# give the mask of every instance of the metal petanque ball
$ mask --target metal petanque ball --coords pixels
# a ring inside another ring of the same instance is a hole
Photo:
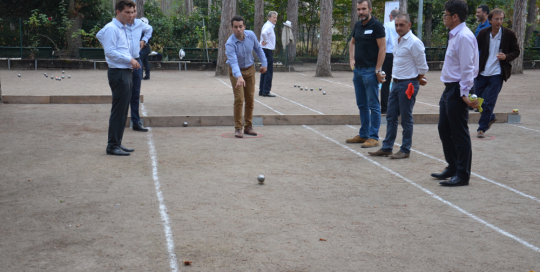
[[[70,78],[70,75],[68,75],[68,78]]]
[[[323,91],[323,95],[326,95],[326,93],[327,92]]]
[[[322,87],[319,87],[319,90],[322,90]]]
[[[300,87],[300,90],[303,90],[303,87]],[[20,75],[19,74],[19,76],[20,76]]]
[[[18,77],[21,77],[20,73],[19,75],[18,73]]]
[[[312,91],[315,89],[311,88],[309,89]]]
[[[265,180],[265,176],[263,175],[259,175],[257,178],[257,180],[261,183],[263,183]]]
[[[297,87],[296,83],[294,86],[295,87]]]
[[[44,76],[47,77],[47,75],[48,74],[44,73]]]
[[[66,71],[62,71],[63,75],[65,72]]]
[[[183,125],[183,127],[188,127],[188,122],[184,122]]]
[[[61,78],[64,79],[64,75],[63,74]]]
[[[51,79],[54,79],[53,75],[52,77],[51,75]]]

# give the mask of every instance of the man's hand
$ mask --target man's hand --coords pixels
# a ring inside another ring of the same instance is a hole
[[[262,74],[266,73],[267,69],[267,67],[263,67],[261,66],[259,70],[260,73]]]
[[[141,68],[141,66],[140,66],[138,61],[133,58],[132,58],[130,62],[131,66],[132,64],[133,69],[137,70]]]
[[[242,76],[240,76],[237,78],[237,82],[235,88],[245,87],[246,85],[244,80]]]
[[[465,103],[469,106],[475,109],[477,109],[479,107],[479,103],[478,99],[477,99],[473,101],[472,101],[468,98],[470,97],[464,96],[462,98]]]
[[[144,41],[140,41],[140,50],[141,50],[146,46]]]
[[[418,75],[417,79],[419,83],[421,86],[425,86],[427,83],[427,79],[423,76],[425,75]]]
[[[264,46],[268,44],[264,41],[261,42],[262,46]]]
[[[376,73],[377,78],[379,83],[384,83],[385,81],[385,79],[386,75],[384,75],[380,72],[378,73]]]
[[[497,55],[497,59],[500,60],[506,60],[506,55],[503,53],[498,53]]]
[[[350,59],[350,64],[351,70],[354,70],[355,64],[355,60],[354,59]]]

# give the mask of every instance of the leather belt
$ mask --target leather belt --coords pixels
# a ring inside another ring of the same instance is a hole
[[[403,82],[406,81],[417,80],[417,78],[401,79],[399,79],[393,78],[392,82],[395,83]]]
[[[252,65],[246,68],[240,68],[241,71],[245,71],[251,68],[252,67],[254,66]]]

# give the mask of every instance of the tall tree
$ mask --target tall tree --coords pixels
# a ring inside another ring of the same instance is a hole
[[[287,20],[291,22],[293,35],[294,38],[292,43],[288,45],[287,49],[288,55],[288,60],[293,62],[296,58],[296,47],[298,36],[298,12],[299,0],[288,0],[287,13]]]
[[[193,11],[194,5],[193,0],[184,0],[184,9],[186,16],[190,16],[188,15]]]
[[[211,13],[212,1],[213,0],[208,0],[208,15],[209,17]]]
[[[425,2],[424,17],[425,18],[424,25],[424,43],[425,47],[431,47],[432,32],[433,14],[433,3],[429,2]]]
[[[136,0],[137,12],[137,18],[139,18],[139,19],[143,17],[144,17],[144,4],[145,0]]]
[[[79,47],[82,47],[82,39],[80,35],[73,35],[81,29],[84,16],[83,14],[79,12],[82,7],[81,2],[76,5],[75,0],[69,0],[68,5],[68,16],[67,16],[70,21],[70,26],[66,32],[67,50],[67,56],[71,58],[75,58],[79,57]]]
[[[224,76],[228,75],[228,66],[226,63],[227,58],[225,51],[225,45],[228,39],[233,33],[231,26],[231,18],[235,15],[236,7],[236,0],[222,0],[222,10],[220,27],[219,32],[219,38],[218,57],[216,71],[215,76]]]
[[[528,0],[527,15],[527,25],[525,33],[525,42],[527,42],[532,35],[535,28],[535,24],[537,13],[537,7],[536,0]]]
[[[167,15],[169,14],[170,5],[169,1],[171,0],[161,0],[161,9],[163,13]]]
[[[353,30],[355,25],[358,20],[358,16],[356,6],[357,8],[357,0],[352,0],[351,3],[352,3],[351,8],[351,21],[350,28],[351,32]]]
[[[264,24],[265,23],[264,18],[265,17],[264,12],[265,14],[264,7],[264,0],[255,0],[255,10],[254,27],[253,31],[254,31],[256,35],[260,40],[261,31]]]
[[[525,30],[526,22],[526,18],[527,0],[514,0],[514,9],[512,26],[513,30],[516,34],[519,46],[522,53],[513,61],[512,74],[523,74],[523,57]]]
[[[320,17],[320,39],[318,51],[319,52],[318,57],[315,77],[331,77],[331,64],[330,66],[331,58],[332,32],[332,14],[333,0],[321,0],[320,10],[321,8]]]
[[[407,1],[409,0],[399,0],[399,9],[400,13],[405,14],[407,14],[407,9],[408,9],[407,5]]]

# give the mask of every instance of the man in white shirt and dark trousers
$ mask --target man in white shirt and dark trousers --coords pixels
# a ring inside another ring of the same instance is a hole
[[[410,29],[412,25],[408,14],[400,14],[395,17],[395,28],[399,36],[395,38],[393,52],[394,57],[393,70],[393,83],[388,102],[388,111],[386,116],[387,122],[387,131],[382,148],[375,152],[367,152],[373,156],[390,156],[391,159],[403,159],[410,157],[410,149],[412,144],[413,124],[413,116],[412,114],[416,96],[419,90],[419,85],[425,86],[427,82],[423,76],[428,72],[429,68],[426,61],[425,48],[422,42],[414,35]],[[395,139],[397,134],[398,124],[398,119],[400,115],[403,132],[402,146],[396,154],[392,154]]]
[[[382,84],[381,91],[381,114],[386,114],[387,112],[388,98],[390,89],[391,79],[392,79],[393,55],[394,44],[398,36],[396,29],[394,20],[399,13],[399,9],[393,9],[389,15],[390,21],[384,24],[386,36],[386,56],[381,70],[385,71],[387,80]]]
[[[268,97],[274,97],[276,96],[270,93],[272,85],[273,73],[273,51],[276,45],[276,38],[274,30],[277,21],[277,17],[278,13],[274,11],[270,11],[268,14],[268,21],[263,25],[261,33],[260,42],[262,48],[266,57],[268,63],[268,67],[266,73],[262,73],[260,79],[259,96]]]
[[[116,17],[95,35],[103,46],[105,53],[107,63],[109,67],[108,72],[109,85],[111,89],[113,98],[108,133],[108,144],[105,152],[109,155],[127,156],[134,151],[121,145],[122,140],[127,118],[133,85],[132,81],[133,77],[133,69],[141,69],[139,63],[131,56],[130,47],[126,25],[132,18],[135,6],[134,2],[130,0],[119,0],[115,6]]]

